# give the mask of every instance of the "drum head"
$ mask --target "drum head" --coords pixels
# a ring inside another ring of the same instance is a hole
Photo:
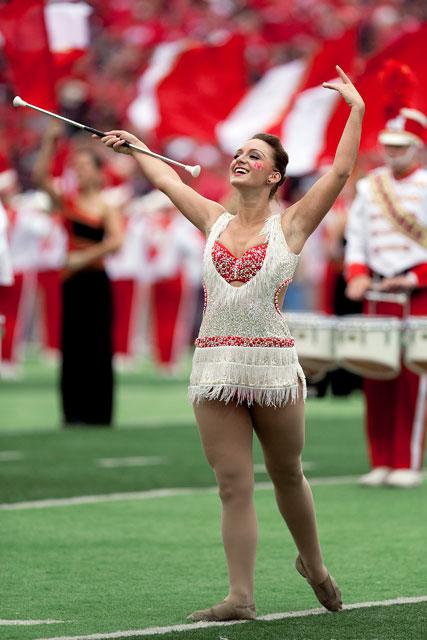
[[[410,370],[418,375],[423,375],[427,374],[427,361],[425,360],[405,360],[405,366]]]
[[[320,379],[331,369],[335,368],[334,364],[330,362],[326,362],[322,360],[318,360],[305,357],[301,357],[303,358],[299,358],[299,362],[304,371],[305,375],[311,378],[315,377]]]
[[[341,361],[340,364],[343,368],[353,373],[355,373],[365,378],[372,379],[387,380],[392,379],[398,376],[400,372],[400,364],[398,368],[393,368],[384,364],[365,360],[352,358]]]
[[[357,314],[353,315],[341,316],[337,324],[337,330],[341,332],[352,330],[366,331],[373,330],[383,331],[398,330],[402,327],[402,321],[394,316],[384,316],[378,315],[372,316],[364,314]]]

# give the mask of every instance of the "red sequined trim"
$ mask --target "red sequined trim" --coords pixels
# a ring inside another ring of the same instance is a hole
[[[274,302],[276,310],[280,315],[281,311],[281,310],[279,306],[279,296],[282,289],[289,284],[292,280],[292,278],[287,278],[289,279],[284,280],[277,288],[275,293]]]
[[[262,266],[266,253],[268,243],[264,243],[250,248],[241,256],[237,258],[223,245],[217,241],[213,244],[212,253],[212,259],[215,267],[219,274],[228,282],[238,281],[243,283],[247,282],[255,276]]]
[[[205,283],[203,283],[203,293],[204,297],[203,310],[203,315],[205,314],[207,306],[207,288]]]
[[[195,341],[195,346],[201,348],[223,346],[259,347],[293,347],[295,343],[294,339],[291,337],[287,338],[251,337],[229,336],[211,336],[207,337],[197,338]]]

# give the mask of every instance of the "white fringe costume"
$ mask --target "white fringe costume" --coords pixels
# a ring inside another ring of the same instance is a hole
[[[290,251],[283,234],[280,214],[273,215],[267,219],[262,232],[266,236],[268,243],[264,260],[261,267],[251,279],[238,287],[233,286],[217,271],[212,258],[212,251],[215,243],[234,216],[226,211],[218,219],[213,226],[208,237],[204,254],[205,309],[193,359],[189,390],[189,400],[196,403],[202,400],[220,400],[226,403],[232,400],[242,403],[279,407],[296,400],[301,384],[304,400],[306,395],[305,376],[299,363],[294,343],[278,303],[279,292],[291,282],[299,257]]]

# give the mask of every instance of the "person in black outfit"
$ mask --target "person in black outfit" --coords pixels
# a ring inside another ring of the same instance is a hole
[[[113,401],[112,338],[111,334],[112,314],[112,303],[110,283],[104,267],[104,257],[118,249],[122,242],[122,233],[119,213],[107,204],[102,193],[102,169],[99,158],[91,151],[86,149],[75,151],[73,155],[73,167],[77,183],[76,193],[71,196],[64,194],[49,177],[49,170],[59,129],[53,125],[45,134],[34,171],[34,178],[38,185],[49,193],[56,209],[61,211],[68,236],[68,258],[63,272],[62,295],[63,304],[62,325],[62,362],[60,384],[64,426],[95,425],[110,425],[112,421]]]

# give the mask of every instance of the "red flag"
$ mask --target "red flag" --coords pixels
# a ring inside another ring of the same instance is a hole
[[[351,72],[356,58],[357,33],[355,29],[350,29],[338,38],[325,41],[313,57],[308,66],[304,78],[285,108],[279,122],[269,130],[280,137],[289,155],[290,160],[288,168],[288,175],[302,175],[316,170],[319,152],[323,149],[326,130],[332,114],[340,97],[336,92],[323,88],[322,82],[337,78],[336,64],[339,64],[346,72]]]
[[[4,51],[9,68],[10,78],[16,92],[25,100],[49,110],[56,110],[56,103],[54,85],[54,77],[51,56],[49,49],[44,16],[44,0],[11,0],[7,3],[2,2],[0,6],[0,31],[4,39]]]
[[[406,64],[411,68],[418,80],[413,97],[413,107],[427,114],[427,93],[425,89],[425,79],[427,75],[427,61],[426,56],[422,55],[427,37],[427,24],[423,24],[416,32],[406,33],[368,61],[365,70],[355,81],[356,87],[364,99],[366,107],[361,143],[361,151],[366,151],[376,147],[378,134],[385,124],[384,101],[382,100],[379,76],[380,71],[387,60],[393,59]],[[341,101],[330,123],[327,133],[325,146],[322,156],[324,160],[333,158],[337,146],[348,115],[348,106]]]
[[[157,96],[160,114],[160,121],[156,131],[160,139],[183,135],[192,137],[200,142],[216,143],[215,126],[225,119],[243,95],[247,88],[244,54],[244,40],[239,36],[234,36],[224,44],[214,46],[198,44],[186,50],[179,55],[172,70],[160,83],[157,88]]]

